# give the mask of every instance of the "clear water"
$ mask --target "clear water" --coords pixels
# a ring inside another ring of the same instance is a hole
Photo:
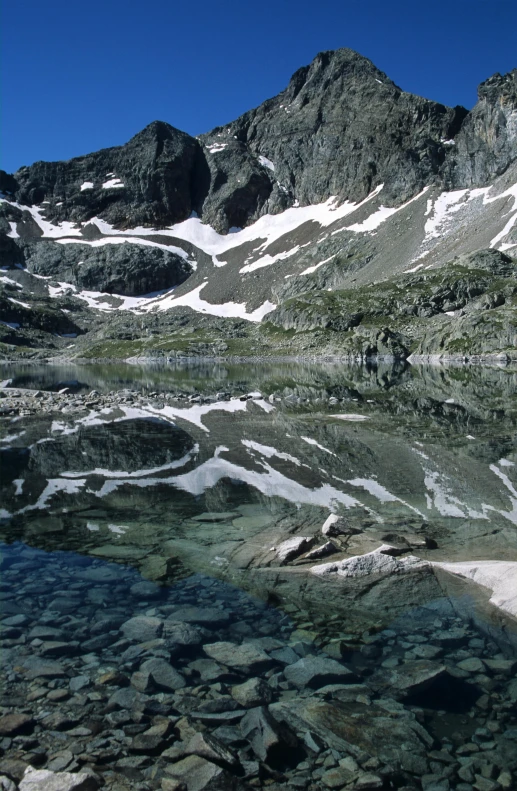
[[[495,783],[502,771],[515,771],[515,690],[511,663],[501,672],[490,669],[485,660],[509,660],[517,654],[516,621],[488,603],[489,593],[426,567],[371,580],[314,575],[309,569],[334,558],[304,559],[303,553],[283,563],[277,555],[278,545],[293,535],[314,538],[313,547],[325,541],[320,528],[331,511],[344,516],[349,532],[339,545],[339,558],[365,554],[386,543],[428,562],[517,561],[516,372],[509,368],[344,367],[337,365],[223,365],[210,363],[186,366],[4,366],[0,377],[15,387],[83,394],[99,392],[100,403],[79,405],[73,399],[59,412],[2,418],[1,469],[3,550],[1,592],[5,625],[6,707],[17,694],[32,698],[24,704],[42,713],[51,691],[69,688],[60,675],[43,683],[16,671],[16,661],[41,649],[32,645],[31,631],[39,625],[59,629],[78,649],[59,660],[88,682],[74,694],[96,709],[99,673],[134,671],[139,659],[128,655],[119,629],[124,620],[139,615],[164,619],[179,605],[215,607],[226,615],[209,638],[245,644],[266,637],[304,653],[324,651],[356,672],[355,684],[373,686],[323,697],[374,729],[377,700],[391,699],[381,675],[416,661],[442,662],[451,672],[432,686],[432,695],[416,687],[398,705],[418,716],[435,743],[459,751],[454,760],[480,751],[494,769],[474,768],[470,782],[452,774],[449,785],[473,782],[482,770]],[[193,686],[204,683],[195,663],[203,653],[197,648],[179,655],[176,666]],[[289,684],[274,691],[278,702],[320,695],[315,687],[301,692]],[[425,757],[402,770],[415,778],[440,773]],[[106,645],[88,651],[88,642],[100,632],[96,622],[113,618]],[[307,774],[293,752],[282,783]],[[123,399],[107,408],[103,394],[127,389]],[[150,782],[145,763],[133,768],[141,781]],[[234,397],[257,390],[264,397],[242,401]],[[155,705],[173,705],[162,690]],[[15,742],[1,747],[6,755],[17,753]],[[18,614],[27,619],[13,626],[9,619]],[[310,782],[319,784],[317,763]],[[379,761],[396,760],[381,751]],[[102,771],[114,771],[115,758]],[[17,749],[26,758],[32,747]],[[197,393],[210,398],[191,401]]]

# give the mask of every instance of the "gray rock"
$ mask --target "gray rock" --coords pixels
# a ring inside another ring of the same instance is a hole
[[[420,692],[430,687],[437,681],[445,676],[447,670],[445,666],[428,660],[417,660],[407,662],[397,667],[380,670],[367,680],[369,686],[376,691],[387,691],[394,696],[403,697]]]
[[[135,642],[146,642],[152,640],[161,636],[163,628],[163,621],[155,617],[145,616],[137,616],[128,620],[122,625],[121,630],[126,638]]]
[[[63,772],[57,773],[43,769],[35,769],[29,766],[27,768],[19,786],[19,791],[97,791],[99,784],[95,777],[86,773],[75,773]]]
[[[49,678],[58,678],[66,675],[65,671],[62,665],[52,660],[31,656],[20,662],[21,665],[25,670],[26,679]]]
[[[270,667],[273,663],[269,656],[263,651],[252,645],[244,643],[240,645],[228,642],[218,642],[205,645],[203,649],[208,656],[216,661],[245,673],[259,672]]]
[[[171,692],[186,686],[186,682],[183,676],[178,672],[165,660],[158,658],[153,658],[145,661],[140,668],[142,672],[150,674],[156,685],[161,688]]]
[[[288,747],[296,746],[297,739],[290,729],[281,726],[270,713],[266,707],[258,707],[249,710],[242,720],[240,726],[242,734],[248,739],[255,754],[261,761],[269,762]]]
[[[237,788],[238,783],[237,779],[226,772],[223,768],[204,758],[197,755],[190,755],[167,768],[167,775],[184,783],[188,791],[232,791]]]
[[[284,674],[287,680],[299,688],[308,687],[316,688],[336,682],[342,682],[348,680],[353,681],[356,675],[346,666],[332,659],[320,656],[307,656],[284,668]]]
[[[191,739],[186,747],[186,754],[197,755],[221,766],[235,769],[239,767],[239,761],[235,753],[231,750],[217,738],[206,731],[205,733],[197,733]]]
[[[215,629],[227,625],[230,621],[230,615],[225,611],[214,608],[202,607],[198,607],[191,605],[187,605],[176,608],[167,620],[176,622],[180,621],[189,624],[198,624],[206,627],[210,629]]]
[[[233,698],[242,706],[246,708],[256,707],[269,704],[273,698],[273,693],[271,688],[263,679],[257,678],[252,678],[242,684],[232,687],[230,691]]]

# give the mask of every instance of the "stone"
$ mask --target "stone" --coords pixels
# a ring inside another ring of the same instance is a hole
[[[59,678],[66,675],[65,671],[62,665],[55,661],[38,657],[28,657],[19,664],[24,668],[26,677],[29,680],[41,678]]]
[[[336,682],[354,681],[355,675],[349,668],[333,659],[327,658],[320,656],[307,656],[284,668],[284,674],[287,680],[298,688],[309,687],[316,688]]]
[[[321,778],[321,780],[325,787],[332,789],[341,788],[353,778],[353,774],[347,769],[339,766],[337,767],[331,768],[326,771]]]
[[[222,641],[204,645],[203,649],[208,656],[218,662],[246,673],[259,672],[268,668],[274,663],[265,652],[252,645],[244,643],[240,645]]]
[[[152,640],[161,636],[163,628],[163,621],[155,617],[143,616],[137,616],[128,620],[122,625],[121,630],[126,638],[135,642],[144,642]]]
[[[152,678],[157,686],[167,691],[175,691],[186,686],[186,682],[183,676],[179,673],[165,660],[158,658],[154,658],[145,661],[140,667],[140,671],[149,674]]]
[[[95,777],[86,773],[53,772],[45,769],[35,769],[28,766],[19,786],[19,791],[97,791],[99,784]]]
[[[179,646],[195,646],[199,645],[203,642],[204,638],[203,630],[195,627],[190,624],[168,618],[163,625],[163,637],[171,644]]]
[[[393,694],[403,697],[409,695],[418,693],[428,688],[434,683],[445,676],[447,670],[445,666],[428,660],[413,660],[394,668],[382,669],[368,679],[368,685],[377,691],[388,690]]]
[[[186,754],[197,755],[219,765],[233,769],[239,768],[239,761],[234,752],[213,735],[207,732],[195,734],[188,743],[185,749]]]
[[[257,678],[252,678],[242,684],[232,687],[230,691],[233,698],[243,707],[248,708],[269,704],[273,698],[273,692],[271,688],[263,679]]]
[[[131,742],[130,749],[132,752],[146,754],[158,754],[162,752],[166,744],[167,738],[171,735],[173,728],[171,720],[163,720],[142,733],[136,735]]]
[[[295,536],[284,541],[279,544],[276,549],[276,558],[282,563],[287,563],[291,560],[303,554],[308,551],[314,542],[314,537],[307,537]]]
[[[185,784],[187,791],[220,791],[232,791],[236,785],[236,779],[231,777],[223,768],[197,755],[191,755],[167,767],[167,774]]]
[[[457,667],[461,670],[465,671],[469,673],[479,673],[484,672],[484,664],[480,659],[476,657],[472,657],[461,661],[457,663]]]
[[[304,560],[312,560],[321,558],[329,556],[339,551],[337,546],[331,541],[328,541],[323,544],[319,546],[312,549],[304,555]]]
[[[176,609],[169,616],[168,620],[176,622],[180,621],[189,624],[198,624],[206,627],[210,629],[214,629],[228,625],[230,622],[230,616],[227,612],[215,608],[203,607],[199,607],[192,605],[184,605]]]
[[[0,718],[0,736],[14,736],[18,734],[29,733],[31,732],[34,726],[34,721],[31,715],[19,713],[11,713]]]
[[[283,727],[273,717],[266,707],[257,707],[248,711],[241,721],[240,726],[242,734],[248,739],[255,754],[259,759],[267,763],[274,760],[275,756],[284,753],[287,746],[295,746],[297,742],[296,736],[290,730]]]
[[[17,791],[17,788],[14,782],[9,778],[4,775],[0,775],[0,791]]]

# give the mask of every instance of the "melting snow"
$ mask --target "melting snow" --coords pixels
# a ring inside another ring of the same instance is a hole
[[[119,178],[112,178],[102,184],[102,188],[105,189],[113,189],[124,188],[125,185],[123,184]]]
[[[275,166],[273,162],[265,156],[259,155],[258,158],[260,164],[269,169],[273,171],[275,170]]]
[[[80,190],[82,191],[89,190],[94,188],[94,183],[90,181],[85,181],[82,185],[81,183]]]

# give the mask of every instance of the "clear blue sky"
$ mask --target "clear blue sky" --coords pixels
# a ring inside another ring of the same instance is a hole
[[[295,70],[313,59],[317,52],[347,46],[368,57],[405,90],[451,105],[462,104],[470,108],[475,103],[477,84],[498,71],[503,73],[517,67],[517,0],[445,0],[423,3],[418,0],[268,0],[249,3],[244,0],[197,0],[189,3],[169,0],[4,0],[2,15],[2,61],[0,167],[10,172],[38,160],[65,159],[104,147],[122,144],[151,121],[157,118],[195,135],[227,122],[282,90]]]

